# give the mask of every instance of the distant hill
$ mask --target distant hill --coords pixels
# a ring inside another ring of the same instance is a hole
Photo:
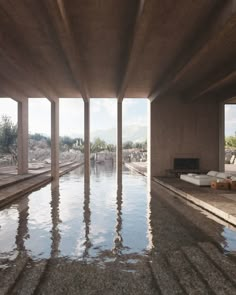
[[[129,141],[136,142],[142,142],[146,140],[147,138],[147,127],[145,126],[132,125],[130,126],[123,126],[123,142]],[[95,140],[93,139],[97,137],[98,137],[104,140],[108,143],[115,144],[116,144],[116,129],[114,128],[109,128],[111,129],[101,130],[96,130],[93,132],[91,132],[91,141]]]
[[[147,138],[147,128],[146,126],[136,125],[131,125],[129,126],[123,126],[123,142],[129,141],[136,142],[142,142],[146,140]],[[114,128],[108,128],[110,129],[100,130],[96,130],[92,132],[91,132],[90,136],[91,138],[91,142],[96,138],[98,137],[103,140],[107,143],[116,144],[116,129]],[[83,137],[79,134],[71,134],[70,137],[74,138],[79,137]]]

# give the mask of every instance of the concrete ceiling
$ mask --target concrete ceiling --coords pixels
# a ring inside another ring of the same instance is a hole
[[[154,99],[169,94],[175,94],[185,100],[192,100],[211,97],[220,101],[228,99],[236,95],[236,61],[235,57],[236,49],[236,4],[235,0],[99,0],[0,0],[0,63],[1,67],[0,78],[0,97],[82,97],[86,99],[93,97],[147,97]]]

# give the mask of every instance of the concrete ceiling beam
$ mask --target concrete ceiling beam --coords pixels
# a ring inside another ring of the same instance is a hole
[[[204,77],[204,78],[198,85],[193,88],[185,90],[185,94],[182,95],[182,100],[187,101],[191,102],[196,100],[200,98],[209,92],[210,92],[221,87],[223,87],[231,81],[233,80],[236,81],[236,64],[231,62],[227,65],[221,65],[217,70],[216,68],[213,72],[208,75],[208,78]]]
[[[52,22],[53,26],[66,60],[67,60],[68,65],[73,77],[75,84],[82,96],[85,101],[89,100],[89,95],[88,91],[85,80],[86,81],[84,73],[83,66],[81,62],[81,57],[78,46],[76,44],[73,31],[71,27],[69,18],[68,18],[64,2],[63,0],[47,0],[43,2]]]
[[[121,74],[121,82],[118,88],[117,95],[117,97],[118,101],[122,101],[125,95],[126,90],[127,88],[138,58],[139,57],[144,46],[146,34],[148,29],[149,19],[144,17],[148,2],[147,0],[140,0],[139,3],[135,20],[133,32],[132,36],[130,37],[130,41],[128,47],[126,57],[126,61],[127,60],[123,71]]]
[[[236,8],[236,0],[232,0],[228,1],[216,1],[216,4],[214,8],[206,18],[207,19],[201,21],[196,32],[192,32],[192,36],[190,40],[183,47],[181,56],[178,56],[176,60],[168,69],[163,75],[163,77],[157,84],[155,88],[150,92],[149,97],[151,101],[162,96],[168,92],[177,82],[181,77],[194,62],[205,48],[207,47],[210,41],[216,37],[219,31],[223,30],[226,23],[232,18]]]
[[[28,98],[28,96],[26,93],[24,88],[21,87],[23,86],[18,85],[17,81],[15,81],[4,76],[3,73],[0,73],[0,82],[1,80],[0,87],[0,92],[2,97],[9,97],[17,101],[23,102],[21,101],[25,99],[23,98]]]
[[[199,101],[200,99],[202,100],[213,99],[219,102],[222,102],[235,100],[236,96],[236,91],[235,82],[232,83],[227,85],[219,89],[210,91],[211,92],[206,93],[200,97],[199,96]]]
[[[23,88],[27,89],[29,84],[34,89],[41,93],[45,96],[51,95],[58,96],[55,89],[50,84],[45,77],[45,76],[37,66],[34,61],[35,61],[35,57],[33,56],[30,48],[30,44],[28,44],[27,37],[18,25],[14,19],[10,17],[3,4],[0,4],[0,16],[8,20],[8,24],[7,28],[9,37],[6,38],[6,34],[2,30],[0,33],[0,39],[4,40],[3,44],[0,49],[0,55],[9,66],[16,69],[16,75],[18,74],[21,78],[24,77]],[[13,79],[13,77],[9,75],[8,79]]]

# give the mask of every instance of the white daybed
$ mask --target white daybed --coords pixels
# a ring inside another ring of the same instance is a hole
[[[228,173],[219,172],[215,171],[210,171],[205,175],[201,175],[189,173],[190,174],[184,174],[180,175],[180,179],[193,184],[200,186],[210,186],[212,181],[218,181],[216,180],[222,181],[230,177],[230,174]]]

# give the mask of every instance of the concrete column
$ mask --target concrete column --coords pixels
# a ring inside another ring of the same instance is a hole
[[[199,158],[200,162],[200,169],[206,171],[212,170],[219,171],[219,103],[213,100],[197,100],[187,103],[181,100],[181,98],[173,96],[166,96],[161,99],[155,100],[151,103],[151,177],[156,176],[166,176],[169,169],[174,169],[174,158]]]
[[[84,101],[84,182],[88,184],[90,181],[90,102],[88,101]]]
[[[117,152],[116,159],[116,164],[117,178],[117,182],[118,186],[122,186],[122,101],[119,101],[118,99],[117,104],[117,147],[116,154]]]
[[[17,138],[18,147],[17,145],[18,151],[18,174],[27,174],[28,172],[28,98],[26,98],[20,102],[18,102],[18,140]]]
[[[225,172],[225,107],[224,103],[220,103],[219,108],[219,171]]]
[[[151,190],[151,102],[152,101],[148,100],[147,107],[147,189],[149,193]]]
[[[51,101],[51,174],[54,180],[57,179],[59,179],[59,100],[55,101]]]

